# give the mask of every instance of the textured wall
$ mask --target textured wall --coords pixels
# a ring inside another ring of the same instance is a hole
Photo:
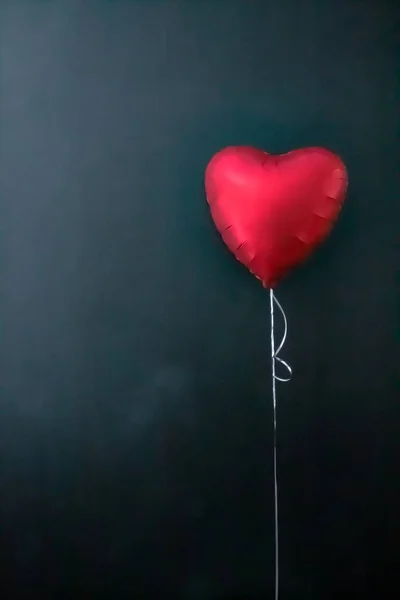
[[[90,597],[211,599],[235,592],[245,597],[273,589],[273,549],[272,413],[270,384],[268,295],[223,248],[208,215],[202,181],[205,165],[214,152],[228,144],[253,144],[275,153],[306,145],[323,145],[342,155],[348,167],[350,182],[347,205],[331,238],[312,260],[283,283],[276,293],[286,309],[290,329],[285,355],[294,369],[293,383],[279,388],[279,447],[282,599],[329,599],[348,589],[367,599],[399,561],[393,544],[399,537],[398,431],[400,414],[395,393],[396,266],[395,239],[399,222],[397,40],[399,30],[395,2],[307,0],[18,1],[4,0],[0,8],[0,176],[2,211],[2,362],[0,418],[1,543],[5,551],[6,581],[17,591],[45,592],[57,599],[84,589]]]

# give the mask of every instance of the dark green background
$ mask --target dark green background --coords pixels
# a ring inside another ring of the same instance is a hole
[[[2,583],[12,586],[3,597],[70,598],[84,590],[87,598],[173,598],[210,600],[234,595],[272,597],[274,569],[273,540],[272,413],[270,374],[268,293],[226,252],[209,218],[203,190],[203,171],[212,154],[228,144],[252,144],[275,153],[306,145],[323,145],[340,154],[349,168],[349,199],[332,236],[314,258],[280,285],[277,293],[287,312],[290,330],[284,355],[294,368],[293,382],[279,388],[279,460],[281,536],[281,599],[380,598],[399,565],[399,406],[395,390],[396,266],[395,238],[399,228],[399,90],[397,86],[399,22],[395,2],[324,0],[7,1],[0,2],[0,146],[2,261],[2,352],[0,440]]]

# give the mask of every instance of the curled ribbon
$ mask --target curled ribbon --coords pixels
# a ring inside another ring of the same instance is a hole
[[[277,466],[277,424],[276,381],[283,382],[290,382],[292,375],[292,370],[289,364],[278,356],[283,347],[287,336],[287,321],[285,313],[281,305],[275,296],[271,288],[270,293],[271,338],[272,383],[273,407],[273,427],[274,431],[273,442],[274,482],[274,488],[275,528],[275,600],[279,599],[279,530],[278,507],[278,489]],[[278,307],[282,315],[284,322],[284,333],[281,341],[277,349],[275,349],[274,328],[274,304]],[[276,375],[276,360],[285,367],[288,373],[288,377],[281,377]]]
[[[281,305],[274,294],[273,290],[271,288],[270,292],[271,306],[271,357],[274,364],[276,360],[287,369],[289,375],[285,378],[280,377],[276,375],[275,368],[273,370],[273,376],[275,380],[282,382],[290,382],[292,375],[292,370],[289,364],[278,356],[283,347],[285,343],[287,335],[287,319],[284,311]],[[284,321],[284,333],[281,341],[277,349],[275,351],[274,344],[275,346],[274,337],[274,302],[280,311]]]

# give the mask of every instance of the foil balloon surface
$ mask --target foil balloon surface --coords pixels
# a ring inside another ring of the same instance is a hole
[[[245,265],[262,283],[264,287],[273,288],[289,271],[309,257],[329,234],[338,216],[344,201],[347,187],[347,171],[340,158],[328,150],[316,147],[296,150],[280,155],[272,155],[256,148],[245,146],[236,146],[223,149],[213,156],[206,169],[205,182],[206,195],[214,222],[224,241],[239,261]]]

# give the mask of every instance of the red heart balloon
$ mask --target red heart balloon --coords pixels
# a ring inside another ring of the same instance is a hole
[[[214,155],[206,169],[205,184],[207,198],[215,224],[227,246],[244,265],[267,287],[273,288],[288,271],[308,257],[330,232],[343,204],[347,187],[347,170],[339,157],[322,148],[308,148],[296,150],[280,155],[272,155],[251,146],[227,147]]]

